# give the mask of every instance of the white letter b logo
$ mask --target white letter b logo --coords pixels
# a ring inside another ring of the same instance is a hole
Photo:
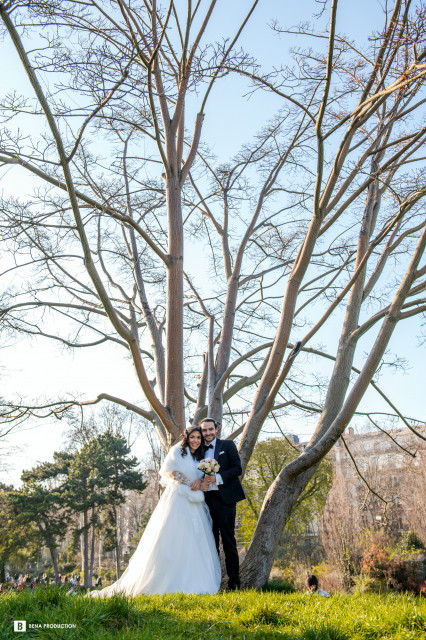
[[[26,621],[14,621],[14,631],[17,632],[25,632],[26,630]]]

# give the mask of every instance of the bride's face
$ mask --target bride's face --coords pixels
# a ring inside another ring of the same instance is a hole
[[[201,435],[199,432],[195,431],[188,436],[188,441],[191,452],[195,452],[201,444],[201,439],[202,441]]]

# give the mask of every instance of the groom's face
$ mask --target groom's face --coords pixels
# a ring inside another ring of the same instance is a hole
[[[201,423],[201,428],[204,440],[206,444],[210,444],[216,438],[217,434],[217,430],[213,421],[206,421]]]

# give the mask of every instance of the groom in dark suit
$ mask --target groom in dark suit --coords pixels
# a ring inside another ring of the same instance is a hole
[[[241,461],[235,443],[230,440],[222,440],[217,437],[218,431],[218,425],[213,419],[207,418],[200,423],[205,444],[205,458],[213,458],[220,464],[220,470],[216,475],[206,476],[200,488],[205,491],[205,499],[210,511],[213,523],[213,532],[218,550],[219,552],[219,536],[221,537],[225,558],[226,569],[228,576],[228,586],[230,590],[240,589],[239,560],[235,537],[236,503],[246,498],[239,479],[242,472]]]

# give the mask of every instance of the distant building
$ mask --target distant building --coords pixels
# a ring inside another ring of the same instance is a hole
[[[426,538],[425,519],[420,512],[425,512],[426,486],[426,441],[418,437],[409,428],[392,429],[385,432],[379,430],[357,433],[350,426],[344,436],[346,446],[340,439],[331,452],[335,475],[331,496],[337,492],[344,493],[347,506],[357,511],[358,526],[373,529],[386,525],[399,532],[413,527],[421,537]],[[415,428],[426,437],[426,427]],[[372,490],[367,487],[366,482]]]

